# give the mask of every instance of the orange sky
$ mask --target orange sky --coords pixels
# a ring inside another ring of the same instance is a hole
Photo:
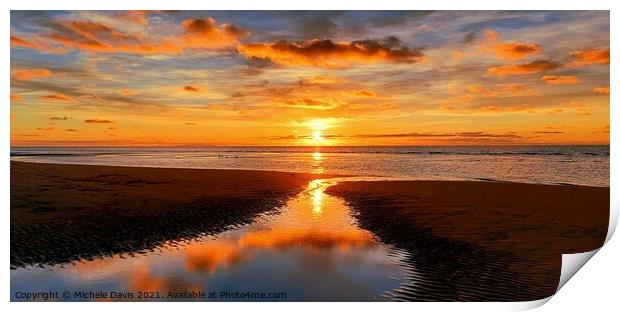
[[[609,12],[600,11],[500,12],[456,11],[422,12],[376,11],[324,12],[262,12],[54,11],[11,11],[11,145],[453,145],[476,144],[609,144]]]

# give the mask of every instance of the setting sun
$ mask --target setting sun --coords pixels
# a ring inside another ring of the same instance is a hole
[[[324,138],[322,136],[321,131],[317,131],[313,132],[313,141],[316,142],[322,141]]]

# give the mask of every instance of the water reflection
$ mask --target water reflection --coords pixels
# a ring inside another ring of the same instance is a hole
[[[309,187],[312,193],[312,203],[313,207],[312,209],[313,215],[313,219],[315,219],[321,215],[323,211],[322,210],[322,206],[323,192],[325,187],[323,187],[321,179],[317,179],[310,182]]]
[[[323,174],[324,170],[322,166],[323,156],[321,152],[319,151],[315,151],[312,155],[312,161],[313,159],[312,166],[312,173],[319,174]]]
[[[108,290],[177,292],[197,290],[210,291],[236,290],[243,291],[275,291],[288,292],[287,300],[335,300],[339,301],[356,300],[387,300],[383,296],[386,292],[397,288],[407,273],[395,257],[400,251],[376,241],[370,232],[360,229],[350,214],[350,210],[341,199],[327,195],[324,191],[333,181],[319,179],[310,182],[306,190],[288,202],[279,214],[262,216],[252,224],[216,235],[184,243],[168,242],[160,251],[134,257],[123,258],[119,256],[82,263],[77,263],[73,266],[33,269],[20,269],[12,271],[12,291],[44,289]]]

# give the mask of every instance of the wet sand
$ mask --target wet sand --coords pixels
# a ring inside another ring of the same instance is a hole
[[[240,170],[206,170],[43,164],[11,161],[11,204],[11,267],[65,263],[77,260],[86,260],[121,253],[142,253],[157,247],[164,241],[189,239],[199,235],[219,233],[236,225],[250,222],[258,214],[272,210],[284,204],[288,198],[300,192],[307,187],[309,181],[326,175]]]
[[[548,297],[556,291],[561,271],[561,254],[589,251],[601,246],[606,235],[609,216],[609,188],[576,186],[560,186],[494,182],[402,181],[369,181],[365,182],[341,182],[326,189],[325,193],[343,198],[352,209],[360,227],[373,233],[382,241],[405,251],[410,255],[400,261],[409,273],[406,281],[388,295],[397,300],[436,301],[528,301]],[[66,165],[11,162],[11,268],[35,265],[47,265],[102,258],[117,254],[145,253],[161,246],[207,234],[216,234],[252,221],[259,214],[267,212],[277,213],[279,207],[308,187],[310,181],[327,175],[237,170],[174,169],[154,168]]]
[[[488,182],[406,181],[384,181],[380,182],[343,182],[327,189],[326,193],[344,198],[355,211],[361,226],[377,235],[384,241],[409,251],[413,255],[405,262],[417,273],[394,293],[395,299],[433,301],[528,301],[548,297],[554,293],[558,285],[561,267],[561,254],[584,252],[601,247],[606,236],[609,217],[609,188],[596,187]]]

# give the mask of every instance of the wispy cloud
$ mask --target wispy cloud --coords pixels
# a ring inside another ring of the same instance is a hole
[[[22,80],[27,80],[43,78],[51,76],[51,71],[47,69],[41,68],[37,69],[27,69],[15,70],[11,72],[11,75],[13,79]]]
[[[50,94],[52,95],[47,95],[39,96],[39,99],[43,100],[60,101],[70,101],[74,100],[70,97],[63,94]]]
[[[567,84],[569,85],[581,83],[578,77],[574,76],[557,76],[547,75],[542,77],[542,80],[549,84],[558,85],[562,85]]]
[[[546,60],[538,60],[533,62],[516,65],[507,65],[491,67],[487,70],[487,76],[499,76],[520,75],[536,73],[550,71],[558,68],[562,65],[560,63]]]

